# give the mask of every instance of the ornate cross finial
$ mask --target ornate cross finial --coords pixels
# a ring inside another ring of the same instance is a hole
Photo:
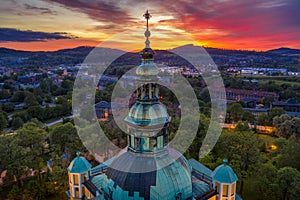
[[[148,28],[148,20],[152,17],[148,11],[148,9],[144,15],[143,15],[147,21],[147,30]]]
[[[149,39],[150,35],[151,35],[149,30],[148,27],[148,22],[151,17],[152,17],[148,11],[148,9],[144,15],[143,15],[147,21],[147,28],[145,32],[146,42],[145,41],[146,47],[146,48],[150,48],[150,43]]]

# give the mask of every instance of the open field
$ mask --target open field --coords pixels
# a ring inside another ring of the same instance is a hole
[[[234,78],[246,79],[254,79],[258,80],[260,84],[262,83],[266,83],[270,81],[276,82],[275,83],[280,85],[284,84],[288,84],[298,86],[300,86],[300,77],[294,77],[294,79],[291,78],[293,77],[285,76],[254,76],[245,75],[247,76],[241,75],[237,76]]]
[[[274,81],[275,83],[280,85],[284,84],[288,84],[298,86],[300,86],[300,82],[290,81],[279,80],[275,79],[267,78],[265,79],[258,79],[259,81],[259,83],[266,83],[270,81]]]

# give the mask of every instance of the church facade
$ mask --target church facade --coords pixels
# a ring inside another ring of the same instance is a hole
[[[146,41],[146,46],[140,53],[142,57],[142,61],[140,66],[136,70],[140,87],[136,91],[136,101],[131,107],[128,115],[124,120],[126,121],[128,130],[128,147],[116,156],[99,165],[94,167],[83,157],[78,152],[76,158],[71,162],[68,168],[69,184],[69,189],[66,193],[70,200],[88,199],[93,200],[202,200],[206,199],[213,200],[239,200],[240,198],[236,193],[237,176],[224,158],[224,164],[219,166],[213,171],[194,159],[188,160],[176,150],[168,147],[169,139],[169,128],[170,118],[165,107],[159,100],[159,88],[156,82],[159,71],[153,60],[154,52],[150,47],[148,21],[151,16],[147,11],[144,16],[147,21],[147,28],[145,33]]]

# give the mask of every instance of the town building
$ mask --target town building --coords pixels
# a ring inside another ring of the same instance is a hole
[[[246,99],[250,98],[260,100],[267,96],[275,97],[273,98],[276,100],[278,100],[279,96],[277,93],[273,92],[259,91],[253,90],[235,89],[230,88],[226,88],[226,95],[227,99],[240,101]]]
[[[296,117],[300,116],[300,104],[295,98],[291,98],[286,101],[276,101],[271,103],[272,108],[281,108],[285,110],[287,114],[291,116]]]
[[[268,108],[254,107],[256,108],[243,108],[244,111],[248,111],[252,113],[256,120],[258,120],[261,115],[264,114],[267,116],[269,115],[270,111],[270,109]]]
[[[111,119],[112,117],[112,104],[105,101],[102,101],[94,105],[96,114],[98,120],[101,121],[107,121]]]

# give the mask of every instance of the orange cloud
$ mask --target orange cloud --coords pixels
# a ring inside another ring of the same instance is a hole
[[[80,46],[95,46],[99,44],[99,41],[86,40],[66,39],[62,39],[60,40],[50,40],[43,42],[0,42],[0,47],[2,47],[14,49],[29,51],[55,51],[61,49],[74,48]]]

